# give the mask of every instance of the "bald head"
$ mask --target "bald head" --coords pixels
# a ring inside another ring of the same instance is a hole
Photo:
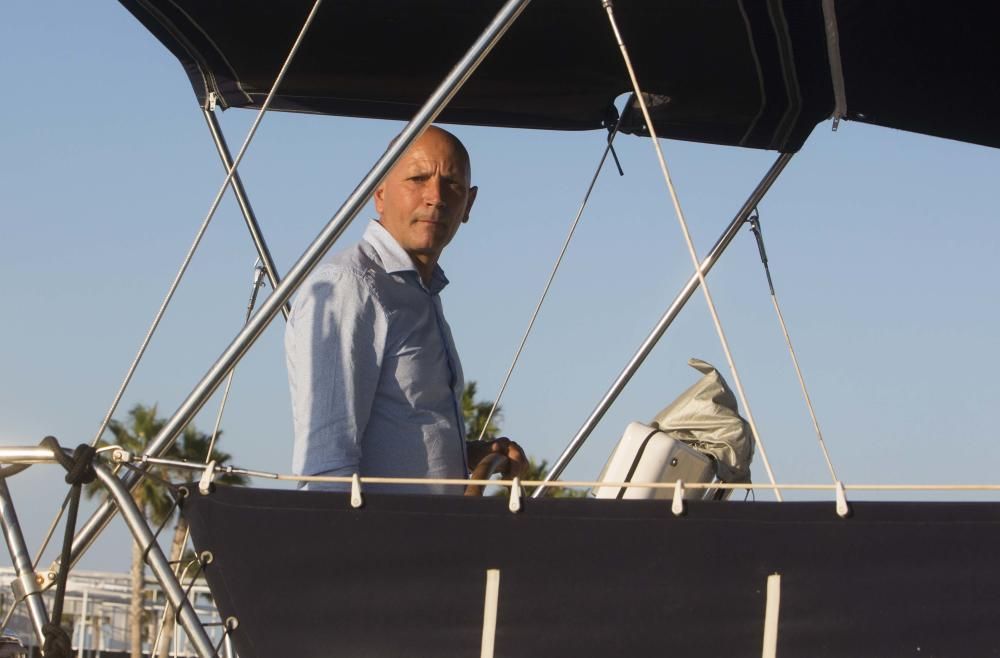
[[[468,153],[461,141],[451,133],[435,126],[431,126],[415,140],[392,168],[374,194],[375,207],[380,216],[380,222],[413,260],[422,277],[428,282],[442,250],[451,240],[461,224],[468,220],[477,190],[471,184],[471,165]]]
[[[407,152],[413,149],[425,139],[438,140],[442,140],[450,145],[451,148],[455,153],[464,163],[468,182],[471,184],[472,177],[471,172],[471,159],[467,149],[461,141],[452,133],[435,125],[430,125],[411,145]],[[399,134],[390,141],[389,148],[399,140]]]

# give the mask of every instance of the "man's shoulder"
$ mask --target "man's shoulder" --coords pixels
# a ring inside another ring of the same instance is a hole
[[[362,241],[322,259],[306,280],[308,281],[331,281],[345,279],[353,279],[360,282],[372,280],[374,276],[385,272],[380,262],[377,255],[366,242]]]
[[[377,254],[364,240],[349,247],[324,258],[306,278],[292,303],[292,315],[296,315],[303,304],[310,305],[321,301],[325,305],[332,302],[342,311],[360,304],[364,305],[366,299],[375,302],[375,306],[382,307],[383,288],[386,275]]]

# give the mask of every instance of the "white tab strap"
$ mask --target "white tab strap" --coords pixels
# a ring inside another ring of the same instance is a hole
[[[363,499],[361,489],[361,482],[358,474],[354,473],[352,476],[351,487],[351,496],[350,500],[352,508],[360,508],[363,504]]]
[[[684,514],[684,503],[683,499],[684,495],[684,484],[682,479],[678,479],[675,484],[671,508],[672,512],[675,516],[680,516]]]
[[[845,488],[842,481],[837,481],[835,486],[836,496],[836,513],[842,518],[847,518],[851,512],[846,496]]]
[[[487,569],[487,575],[481,648],[481,658],[493,658],[494,653],[499,593],[500,571],[496,569]]]
[[[780,602],[781,580],[781,575],[776,573],[768,576],[766,591],[766,604],[765,613],[762,658],[776,658]]]
[[[522,491],[519,478],[515,477],[512,484],[509,501],[509,510],[514,513],[520,512],[522,506],[521,499],[522,495]]]
[[[216,466],[216,460],[211,460],[206,466],[200,479],[198,487],[200,494],[207,495],[211,492],[211,486],[214,478]]]

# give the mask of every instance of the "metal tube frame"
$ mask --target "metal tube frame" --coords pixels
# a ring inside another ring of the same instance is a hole
[[[215,658],[215,648],[170,566],[152,531],[124,483],[116,477],[108,467],[99,461],[94,461],[93,467],[101,484],[108,489],[111,498],[122,512],[123,518],[133,537],[146,550],[146,560],[170,603],[178,613],[179,620],[200,658]],[[35,576],[6,481],[0,477],[0,521],[21,585],[25,590],[33,627],[40,644],[45,643],[42,628],[49,620],[41,595],[41,590]],[[53,452],[45,448],[0,447],[0,463],[55,463]]]
[[[127,488],[122,481],[118,479],[108,467],[95,461],[94,468],[101,483],[107,488],[122,514],[123,518],[136,541],[146,549],[146,560],[171,604],[177,613],[179,620],[200,658],[215,658],[215,648],[178,580],[174,575],[169,562]]]
[[[44,635],[43,628],[49,621],[39,582],[36,576],[8,486],[5,478],[0,478],[0,521],[11,558],[17,574],[16,584],[23,591],[15,593],[24,596],[32,626],[39,646],[44,646]],[[12,605],[17,604],[17,595]]]
[[[550,482],[558,478],[582,445],[588,438],[627,384],[699,286],[699,275],[695,272],[616,379],[544,478],[544,482]],[[698,267],[703,276],[707,275],[737,234],[751,212],[763,198],[792,158],[793,153],[783,153],[775,161],[737,213],[735,217]],[[540,498],[547,488],[543,483],[532,493],[532,498]]]
[[[233,169],[234,162],[223,132],[214,111],[203,107],[202,112],[223,165],[226,172],[233,170],[231,182],[231,187],[242,214],[272,290],[280,284],[280,277],[252,207],[248,198],[239,173]],[[288,304],[283,304],[280,310],[287,321],[289,311]]]
[[[205,374],[147,447],[146,454],[159,457],[167,450],[223,381],[228,373],[251,347],[306,277],[364,207],[373,192],[395,163],[432,122],[458,91],[530,2],[530,0],[508,0],[482,33],[362,180],[340,208],[291,268],[283,280]],[[111,499],[106,499],[79,531],[73,543],[71,560],[75,563],[115,514],[115,505]],[[123,485],[130,490],[142,475],[131,471],[122,478]]]

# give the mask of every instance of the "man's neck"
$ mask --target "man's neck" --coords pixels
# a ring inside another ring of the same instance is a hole
[[[434,271],[437,263],[437,259],[430,256],[426,256],[421,254],[409,254],[421,279],[425,286],[429,286],[432,280]]]

